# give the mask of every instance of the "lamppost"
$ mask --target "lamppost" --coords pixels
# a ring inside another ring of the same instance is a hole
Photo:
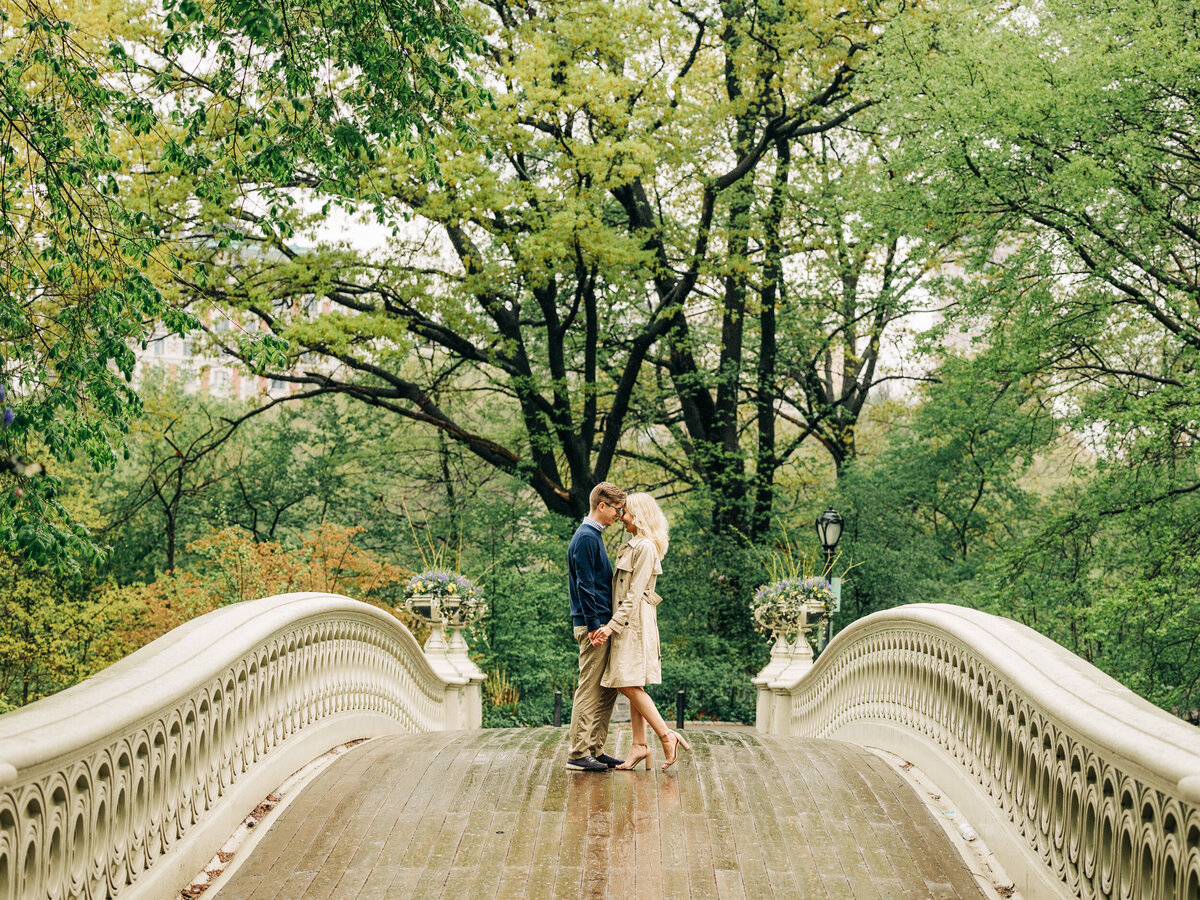
[[[832,577],[832,570],[835,550],[843,530],[844,518],[830,505],[816,520],[815,527],[825,555],[824,577],[829,580],[835,599],[835,604],[830,613],[840,611],[841,589],[841,579]],[[826,619],[823,646],[830,641],[831,616]]]

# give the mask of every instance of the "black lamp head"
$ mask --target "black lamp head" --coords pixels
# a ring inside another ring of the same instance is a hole
[[[816,520],[816,528],[820,542],[825,550],[830,553],[836,548],[841,536],[844,522],[843,517],[830,505]]]

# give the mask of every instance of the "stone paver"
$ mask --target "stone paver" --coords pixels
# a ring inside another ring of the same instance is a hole
[[[565,771],[567,728],[502,729],[378,738],[352,749],[324,770],[282,813],[217,894],[218,900],[352,900],[356,898],[623,898],[632,896],[684,898],[804,898],[810,900],[909,900],[983,897],[966,864],[912,788],[879,758],[852,744],[765,736],[750,729],[692,727],[686,733],[694,748],[670,771],[594,774]],[[619,753],[629,749],[630,731],[618,725],[610,742]]]

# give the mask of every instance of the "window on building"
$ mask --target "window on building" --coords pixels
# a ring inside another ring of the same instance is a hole
[[[232,385],[232,374],[227,368],[215,368],[210,371],[210,390],[215,394],[222,396],[227,396],[230,392]]]

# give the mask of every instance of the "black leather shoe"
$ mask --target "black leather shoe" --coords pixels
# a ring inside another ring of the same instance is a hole
[[[573,759],[568,759],[566,766],[568,770],[576,771],[597,772],[607,772],[609,767],[592,756],[586,756]]]
[[[614,758],[606,754],[602,753],[594,759],[603,764],[610,769],[622,764],[624,760]]]

